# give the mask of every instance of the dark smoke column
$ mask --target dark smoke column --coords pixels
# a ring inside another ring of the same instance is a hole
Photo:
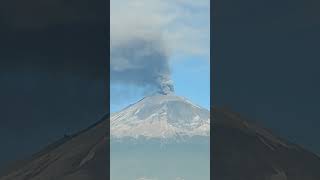
[[[156,37],[150,38],[133,38],[125,40],[111,46],[111,82],[126,85],[132,85],[143,88],[150,93],[155,92],[165,95],[173,93],[174,91],[173,81],[171,79],[171,73],[169,65],[168,57],[169,57],[167,49],[161,39]]]
[[[171,77],[163,77],[161,78],[160,79],[159,85],[160,83],[160,85],[158,93],[165,95],[172,94],[174,93],[174,88],[173,81],[169,78]]]

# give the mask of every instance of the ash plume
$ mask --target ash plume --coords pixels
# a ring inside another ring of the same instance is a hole
[[[168,49],[170,49],[170,56],[173,54],[178,57],[195,56],[204,59],[209,59],[209,20],[209,0],[194,1],[188,0],[184,1],[156,0],[110,0],[110,18],[111,66],[111,83],[115,88],[119,84],[125,84],[128,94],[144,91],[148,94],[154,91],[164,94],[172,93],[174,89],[170,74],[168,59],[169,56]],[[135,91],[128,90],[133,87]]]
[[[151,38],[132,38],[125,41],[118,42],[116,45],[114,43],[111,47],[111,67],[110,71],[112,83],[117,83],[136,86],[141,87],[149,91],[156,91],[162,94],[169,94],[175,91],[174,90],[173,83],[170,76],[171,74],[168,59],[169,54],[166,48],[160,38]]]

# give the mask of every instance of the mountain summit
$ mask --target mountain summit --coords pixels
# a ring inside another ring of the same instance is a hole
[[[115,138],[128,137],[139,138],[137,137],[154,138],[168,138],[186,136],[190,137],[193,136],[209,136],[210,130],[210,114],[208,110],[194,104],[185,98],[171,94],[164,95],[160,94],[146,97],[136,103],[129,106],[121,111],[111,115],[111,137]]]

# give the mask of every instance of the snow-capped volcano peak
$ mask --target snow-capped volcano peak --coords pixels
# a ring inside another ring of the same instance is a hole
[[[209,136],[210,128],[210,122],[209,111],[192,103],[185,98],[171,94],[163,95],[159,94],[157,95],[149,96],[142,99],[136,103],[129,106],[121,111],[111,115],[111,136],[115,138],[128,137],[132,137],[136,138],[141,136],[148,138],[166,138],[178,136]]]

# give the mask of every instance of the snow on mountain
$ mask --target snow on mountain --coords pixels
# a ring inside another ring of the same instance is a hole
[[[111,115],[111,137],[114,138],[131,137],[136,138],[140,137],[153,138],[167,138],[179,136],[209,136],[210,130],[210,114],[208,110],[194,104],[185,98],[171,94],[164,95],[160,94],[146,97],[136,103],[129,106],[121,111]]]

